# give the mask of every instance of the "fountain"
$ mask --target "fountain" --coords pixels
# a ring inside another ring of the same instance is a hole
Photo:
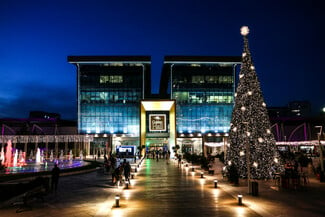
[[[50,155],[50,161],[53,162],[54,158],[53,150],[51,150]]]
[[[29,160],[32,161],[34,156],[33,151],[32,149],[29,156]]]
[[[81,149],[80,152],[79,156],[81,161],[83,160],[83,153]]]
[[[5,160],[4,165],[7,167],[12,165],[12,145],[11,140],[8,140],[6,150]]]
[[[68,159],[70,160],[68,161],[72,161],[73,159],[73,155],[72,150],[70,150]]]
[[[25,161],[26,157],[26,153],[24,151],[23,153],[21,149],[19,152],[18,162],[19,166],[25,166],[26,164],[26,159]]]
[[[41,150],[40,155],[40,160],[41,164],[43,164],[45,160],[44,157],[44,150]]]
[[[31,150],[30,155],[31,160],[26,161],[26,153],[21,150],[13,149],[11,140],[9,140],[6,147],[2,147],[0,154],[0,158],[2,159],[2,163],[5,167],[3,171],[0,172],[0,177],[2,173],[3,174],[31,173],[36,173],[45,171],[49,171],[53,168],[55,163],[59,165],[60,169],[64,170],[65,169],[79,167],[89,164],[88,162],[77,160],[73,160],[72,150],[70,150],[69,159],[65,159],[64,156],[63,150],[61,150],[60,157],[60,161],[54,158],[53,150],[51,150],[51,155],[49,159],[45,159],[44,152],[38,147],[36,152],[35,159],[33,159],[33,150]]]
[[[17,167],[18,157],[18,151],[16,148],[13,160],[13,167]]]
[[[0,155],[0,159],[1,163],[4,163],[5,158],[4,151],[4,147],[2,147],[1,150]]]
[[[64,159],[64,155],[63,150],[61,150],[60,155],[60,161],[63,161]]]
[[[41,162],[40,152],[40,148],[37,148],[36,157],[35,163],[38,164],[42,163]]]

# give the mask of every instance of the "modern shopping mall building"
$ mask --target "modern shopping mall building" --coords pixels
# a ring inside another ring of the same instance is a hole
[[[139,151],[139,147],[147,147],[141,151],[150,150],[170,150],[173,155],[172,147],[180,147],[181,151],[209,154],[223,151],[227,142],[232,110],[234,103],[234,92],[236,84],[236,75],[240,68],[241,57],[210,57],[166,56],[164,60],[160,79],[151,79],[151,58],[147,56],[69,56],[68,61],[76,66],[77,88],[78,119],[77,124],[73,121],[61,120],[60,115],[55,113],[41,112],[31,112],[29,118],[0,118],[1,132],[0,143],[3,149],[10,139],[13,146],[31,156],[40,148],[47,159],[52,150],[56,157],[63,151],[66,156],[72,151],[74,156],[78,156],[81,152],[85,155],[103,154],[110,152],[132,156]],[[325,115],[316,117],[305,115],[302,109],[306,107],[304,103],[294,103],[294,106],[286,107],[268,108],[270,119],[272,124],[271,129],[277,142],[277,146],[280,151],[319,153],[321,143],[325,146],[324,135],[319,134],[320,126],[324,126]],[[159,87],[159,94],[152,94],[151,86]]]
[[[165,56],[160,80],[153,80],[151,74],[151,56],[68,56],[68,62],[76,66],[77,84],[78,134],[92,135],[94,141],[91,148],[91,152],[106,150],[122,155],[133,155],[140,150],[159,150],[171,150],[175,147],[194,153],[210,153],[218,151],[226,144],[234,102],[235,76],[241,63],[241,57],[191,56]],[[159,94],[153,94],[150,88],[155,85],[159,87]]]

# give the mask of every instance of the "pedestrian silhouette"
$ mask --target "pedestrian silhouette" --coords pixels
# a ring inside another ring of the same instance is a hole
[[[55,191],[56,193],[57,190],[59,178],[60,173],[60,169],[56,163],[54,166],[54,167],[51,172],[52,174],[52,178],[51,187],[52,191]]]

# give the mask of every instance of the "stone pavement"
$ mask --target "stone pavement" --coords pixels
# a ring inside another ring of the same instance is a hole
[[[192,176],[190,165],[187,170],[184,163],[180,168],[175,161],[170,160],[168,165],[164,160],[144,159],[141,167],[137,168],[138,172],[131,181],[130,188],[111,186],[111,175],[103,174],[102,169],[94,172],[60,178],[58,194],[52,193],[45,197],[45,201],[35,201],[31,203],[32,210],[25,210],[20,213],[16,213],[17,207],[7,206],[0,209],[0,216],[14,216],[35,217],[48,216],[73,217],[94,216],[98,217],[105,216],[123,217],[128,216],[136,217],[167,216],[179,217],[184,216],[274,216],[280,217],[285,216],[325,216],[325,184],[312,178],[305,189],[291,190],[280,190],[273,187],[273,183],[267,182],[259,182],[259,196],[252,196],[247,193],[247,186],[243,180],[239,186],[233,186],[223,180],[219,173],[212,175],[203,174],[205,178],[201,178],[199,167]],[[238,205],[237,194],[243,194],[243,206]],[[115,194],[120,196],[119,207],[115,207]],[[214,188],[213,180],[218,178],[218,188]]]

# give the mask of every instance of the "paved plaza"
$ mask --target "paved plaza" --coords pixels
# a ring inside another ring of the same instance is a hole
[[[259,196],[252,196],[247,193],[248,189],[244,179],[239,186],[234,186],[223,180],[219,173],[212,175],[205,174],[201,179],[200,169],[196,167],[194,175],[190,164],[187,170],[184,163],[180,168],[172,159],[168,162],[162,159],[158,161],[151,159],[144,159],[128,189],[124,185],[119,187],[111,185],[111,174],[104,174],[103,169],[83,174],[61,177],[57,194],[51,193],[45,197],[43,201],[34,201],[30,203],[31,207],[16,214],[17,207],[3,205],[0,211],[0,216],[46,217],[70,217],[74,216],[79,217],[93,216],[100,217],[108,216],[121,217],[162,217],[171,216],[175,217],[192,216],[236,216],[240,217],[251,216],[276,216],[280,217],[289,216],[301,217],[306,216],[310,217],[325,216],[325,184],[310,177],[308,185],[298,189],[285,190],[276,188],[272,181],[259,181]],[[242,205],[238,205],[237,194],[243,194]],[[115,198],[116,194],[120,196],[119,207],[115,207],[116,203]],[[215,189],[214,179],[218,179],[218,185]],[[133,164],[133,170],[137,166]]]

